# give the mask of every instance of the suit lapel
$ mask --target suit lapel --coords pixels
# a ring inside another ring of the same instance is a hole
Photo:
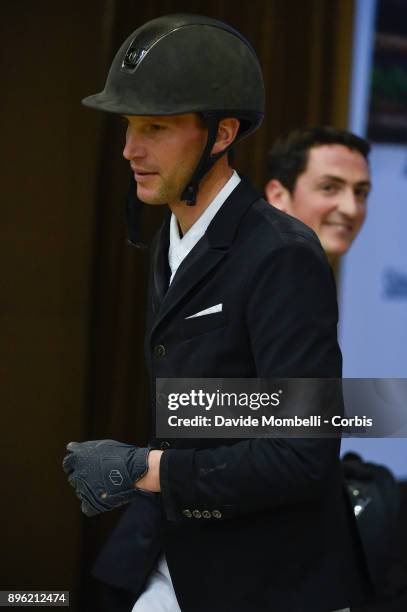
[[[259,199],[259,195],[245,178],[240,183],[227,199],[208,227],[207,231],[183,261],[178,269],[171,285],[167,291],[168,279],[163,272],[166,264],[168,270],[169,222],[169,218],[162,228],[154,258],[154,276],[153,305],[155,316],[151,332],[168,316],[189,293],[193,292],[202,279],[210,273],[226,255],[233,241],[242,219],[247,210],[253,202]]]
[[[154,318],[156,317],[168,288],[168,286],[170,275],[170,270],[168,260],[169,238],[170,214],[168,214],[159,231],[155,247],[153,251],[153,260],[152,264],[153,270],[152,305]]]
[[[195,246],[181,264],[176,273],[172,283],[169,288],[165,296],[160,309],[157,314],[157,318],[154,324],[154,328],[186,297],[205,276],[209,274],[211,271],[226,254],[227,250],[221,249],[211,249],[206,235],[204,235]]]

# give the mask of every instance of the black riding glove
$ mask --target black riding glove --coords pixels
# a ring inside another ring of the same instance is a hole
[[[132,501],[139,495],[155,496],[155,494],[139,489],[134,488],[134,484],[145,475],[148,469],[148,462],[149,448],[143,448],[110,440],[97,440],[80,443],[71,441],[66,447],[69,452],[63,460],[63,469],[69,476],[68,481],[75,489],[77,495],[82,502],[81,509],[89,517]]]

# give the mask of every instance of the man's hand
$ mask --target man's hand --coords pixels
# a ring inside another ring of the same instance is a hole
[[[132,501],[139,495],[154,495],[143,489],[136,489],[135,484],[148,472],[148,457],[150,452],[150,448],[141,448],[111,440],[98,440],[80,443],[72,442],[67,445],[68,454],[63,461],[63,469],[69,476],[68,481],[75,489],[77,495],[82,502],[81,509],[89,517]]]

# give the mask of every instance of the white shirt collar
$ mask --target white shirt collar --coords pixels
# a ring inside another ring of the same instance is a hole
[[[213,218],[231,193],[242,180],[234,169],[232,176],[183,237],[181,238],[179,232],[178,223],[175,215],[172,213],[170,224],[170,241],[168,257],[171,271],[170,285],[179,266],[195,245],[204,234]]]

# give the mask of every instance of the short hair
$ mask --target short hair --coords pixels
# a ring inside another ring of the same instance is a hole
[[[279,138],[272,147],[267,156],[268,174],[268,180],[278,179],[289,192],[293,193],[299,175],[303,173],[307,166],[310,149],[318,146],[334,144],[341,144],[352,150],[359,151],[367,161],[371,146],[368,141],[350,132],[329,126],[308,126],[290,132],[286,137]]]

